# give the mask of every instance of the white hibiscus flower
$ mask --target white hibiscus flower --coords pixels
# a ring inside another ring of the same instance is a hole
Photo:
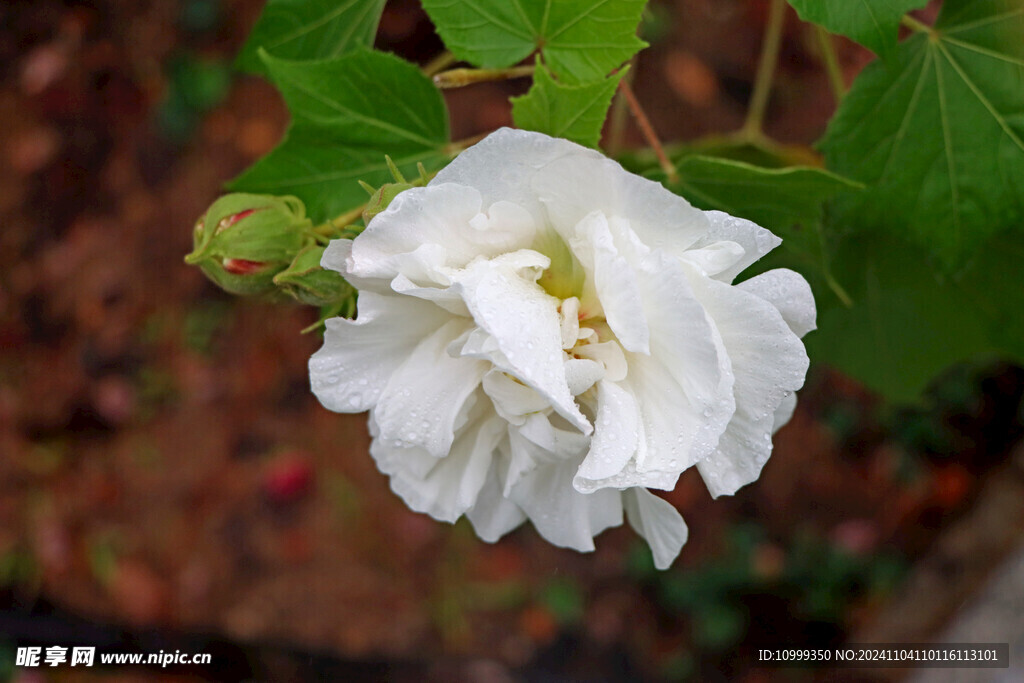
[[[729,494],[757,478],[770,453],[772,432],[790,418],[809,363],[800,337],[815,327],[815,309],[808,283],[792,270],[774,270],[732,286],[735,276],[781,242],[776,236],[746,220],[696,209],[658,184],[632,174],[595,151],[537,133],[502,129],[464,152],[425,187],[406,190],[353,241],[332,241],[322,261],[360,289],[357,319],[329,319],[323,347],[310,360],[312,389],[326,408],[340,412],[370,411],[371,453],[397,493],[413,509],[452,523],[465,513],[481,538],[492,542],[529,519],[544,538],[557,545],[589,552],[594,536],[626,519],[650,543],[657,567],[668,567],[685,542],[688,530],[677,510],[647,489],[671,490],[683,470],[696,465],[713,495]]]

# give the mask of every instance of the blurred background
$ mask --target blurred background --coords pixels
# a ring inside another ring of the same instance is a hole
[[[1020,447],[1024,370],[992,362],[956,367],[937,379],[917,406],[889,406],[828,367],[814,366],[792,422],[777,435],[774,454],[759,482],[714,503],[693,471],[667,497],[691,524],[691,539],[671,571],[656,572],[646,546],[627,528],[605,532],[590,556],[553,548],[527,525],[493,546],[477,540],[468,524],[445,525],[407,510],[369,458],[365,418],[322,410],[309,392],[305,363],[320,339],[298,332],[315,320],[315,310],[239,299],[222,293],[184,262],[194,222],[232,177],[276,144],[288,120],[284,106],[270,84],[232,71],[232,60],[261,9],[262,0],[4,0],[0,10],[0,680],[363,680],[424,681],[898,680],[908,671],[755,669],[751,655],[766,642],[811,646],[873,641],[922,642],[957,628],[1024,537],[1024,451]],[[768,8],[766,0],[660,0],[652,3],[641,32],[651,45],[635,63],[635,88],[662,140],[682,141],[742,125]],[[766,130],[782,142],[809,145],[821,135],[834,106],[811,28],[789,14]],[[163,669],[18,669],[15,644],[93,645],[110,652],[210,652],[213,665]],[[448,91],[454,140],[511,124],[507,96],[525,91],[527,81],[513,81]],[[426,16],[412,0],[391,0],[384,13],[377,46],[423,64],[443,49]],[[839,57],[848,81],[872,58],[869,52],[840,40]],[[642,145],[638,132],[627,126],[627,144]]]

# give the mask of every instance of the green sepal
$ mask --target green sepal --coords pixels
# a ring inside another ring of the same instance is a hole
[[[358,291],[354,290],[351,296],[341,301],[322,306],[320,310],[320,316],[316,322],[302,330],[302,334],[306,334],[318,330],[322,331],[325,327],[328,319],[336,317],[341,317],[349,319],[355,319],[357,312],[357,307]]]
[[[354,296],[354,288],[336,271],[323,268],[320,264],[326,246],[312,245],[301,251],[287,268],[276,275],[272,280],[275,285],[301,303],[316,306],[323,306],[340,302]]]
[[[242,193],[234,193],[218,198],[197,222],[194,231],[194,250],[184,258],[186,263],[198,266],[217,285],[229,292],[242,295],[258,294],[273,290],[273,277],[288,266],[299,252],[313,240],[312,223],[306,216],[302,202],[296,198]]]
[[[400,193],[415,186],[405,182],[397,182],[385,184],[375,191],[368,202],[362,214],[364,222],[368,225],[372,218],[386,210],[391,203]]]

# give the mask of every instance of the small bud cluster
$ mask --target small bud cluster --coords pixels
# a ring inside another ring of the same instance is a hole
[[[325,318],[340,315],[351,318],[355,313],[356,291],[337,272],[322,268],[320,264],[327,243],[333,239],[353,238],[364,229],[362,225],[344,225],[344,218],[315,227],[307,216],[303,202],[296,197],[233,193],[217,199],[196,223],[193,236],[195,249],[184,259],[186,263],[198,266],[213,282],[226,291],[240,295],[286,295],[301,303],[321,307],[321,321],[309,329],[318,328]],[[364,225],[386,208],[400,192],[415,186],[425,185],[431,178],[420,164],[418,178],[408,181],[390,158],[385,159],[395,182],[377,188],[361,183],[371,196],[362,212]]]
[[[210,280],[226,291],[240,295],[272,295],[281,292],[304,304],[327,307],[334,311],[354,311],[355,290],[336,272],[323,269],[319,264],[324,250],[323,239],[306,216],[304,204],[296,197],[233,193],[219,198],[196,223],[193,236],[195,249],[185,258],[186,263],[198,266]]]

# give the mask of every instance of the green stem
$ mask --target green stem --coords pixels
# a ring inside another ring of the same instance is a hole
[[[902,25],[916,32],[933,33],[934,29],[909,15],[904,15],[901,20]]]
[[[328,237],[329,238],[338,236],[341,230],[354,221],[360,218],[367,204],[363,204],[339,216],[313,228],[313,233],[318,236]]]
[[[827,264],[824,267],[824,275],[828,286],[846,308],[852,308],[854,305],[854,301],[846,291],[833,276],[830,269]]]
[[[758,137],[762,132],[763,122],[772,86],[780,48],[786,8],[786,0],[772,0],[768,21],[766,27],[753,91],[743,130],[753,137]]]
[[[452,157],[456,156],[467,148],[477,143],[489,135],[491,131],[479,134],[446,144],[443,149],[444,153]]]
[[[450,51],[446,50],[435,57],[422,67],[423,73],[429,77],[431,77],[442,71],[458,61]]]
[[[814,29],[833,94],[837,104],[842,100],[846,92],[846,86],[841,67],[839,63],[831,34],[821,27],[816,25]]]
[[[435,74],[433,78],[435,85],[442,89],[458,88],[477,83],[510,79],[531,76],[535,69],[535,65],[525,65],[501,69],[485,69],[463,68],[453,69]]]

